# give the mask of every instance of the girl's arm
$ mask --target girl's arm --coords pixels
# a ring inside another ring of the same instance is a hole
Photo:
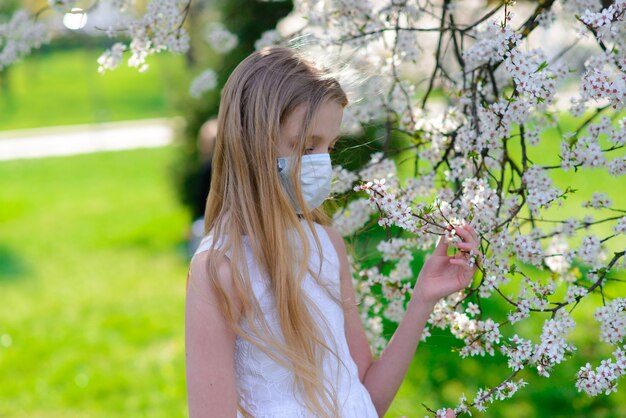
[[[356,303],[352,277],[343,239],[333,228],[326,228],[338,252],[341,264],[341,290],[344,303],[345,330],[350,352],[359,369],[359,377],[370,394],[379,416],[383,416],[393,400],[404,378],[417,347],[425,325],[437,301],[441,298],[468,285],[473,275],[475,268],[468,267],[465,261],[457,257],[447,257],[447,243],[445,239],[441,239],[435,250],[422,269],[403,318],[400,322],[392,338],[379,358],[374,360],[365,334]],[[478,239],[472,230],[465,229],[456,231],[468,242],[459,244],[459,248],[475,249],[478,245]]]
[[[232,418],[237,415],[237,400],[234,359],[235,343],[235,333],[228,327],[224,318],[218,309],[215,294],[210,285],[205,266],[208,252],[197,253],[191,264],[187,281],[185,313],[185,331],[186,377],[189,414],[189,418],[215,417]],[[224,258],[219,265],[219,280],[233,301],[233,294],[229,262]]]

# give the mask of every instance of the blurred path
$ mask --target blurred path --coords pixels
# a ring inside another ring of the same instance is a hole
[[[147,119],[142,120],[40,128],[23,130],[0,131],[0,160],[7,160],[80,154],[101,151],[163,146],[173,143],[176,129],[184,123],[182,117]]]

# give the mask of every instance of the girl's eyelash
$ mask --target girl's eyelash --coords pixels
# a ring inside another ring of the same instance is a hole
[[[305,151],[305,153],[307,153],[315,150],[313,149],[315,148],[306,148]],[[334,151],[335,147],[328,147],[328,151],[330,152]]]

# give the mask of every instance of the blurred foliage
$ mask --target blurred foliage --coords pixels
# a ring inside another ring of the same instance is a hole
[[[0,130],[139,119],[174,116],[177,111],[172,104],[173,98],[178,92],[180,85],[188,84],[189,76],[185,69],[185,62],[183,56],[170,54],[158,54],[149,58],[150,68],[143,74],[134,69],[122,64],[120,68],[105,74],[99,74],[97,60],[107,44],[98,39],[86,38],[81,41],[63,38],[10,66],[10,72],[6,73],[6,84],[0,95]]]
[[[21,2],[18,0],[4,0],[0,2],[0,24],[3,24],[7,22],[15,11],[19,8]],[[11,66],[7,66],[0,69],[0,92],[4,93],[8,87],[8,79],[11,72]]]
[[[19,8],[22,2],[19,0],[3,0],[0,4],[0,22],[4,22],[11,16],[13,12]]]

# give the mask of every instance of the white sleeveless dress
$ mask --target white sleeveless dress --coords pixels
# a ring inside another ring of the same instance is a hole
[[[256,418],[312,418],[313,416],[304,406],[302,394],[292,392],[293,372],[279,365],[262,351],[237,335],[235,347],[235,364],[239,399],[243,406]],[[312,309],[311,313],[321,327],[322,334],[327,337],[327,344],[340,355],[341,362],[333,355],[325,355],[324,368],[328,380],[335,389],[341,406],[340,414],[341,418],[379,418],[368,391],[359,379],[357,366],[350,354],[345,334],[343,310],[333,301],[311,275],[307,274],[303,281],[302,287],[323,314],[323,319]],[[315,242],[306,222],[302,221],[302,225],[307,233],[311,250],[310,262],[311,270],[317,272],[322,258],[320,279],[329,286],[336,296],[340,296],[340,284],[339,261],[336,250],[325,229],[320,224],[314,224],[322,247],[323,257],[319,256]],[[267,284],[267,275],[261,272],[252,257],[248,237],[243,236],[249,272],[254,292],[267,321],[275,335],[282,339],[273,297]],[[212,235],[203,238],[194,255],[209,249],[211,245]],[[244,330],[249,329],[245,320],[241,325]],[[238,412],[238,418],[243,416]]]

